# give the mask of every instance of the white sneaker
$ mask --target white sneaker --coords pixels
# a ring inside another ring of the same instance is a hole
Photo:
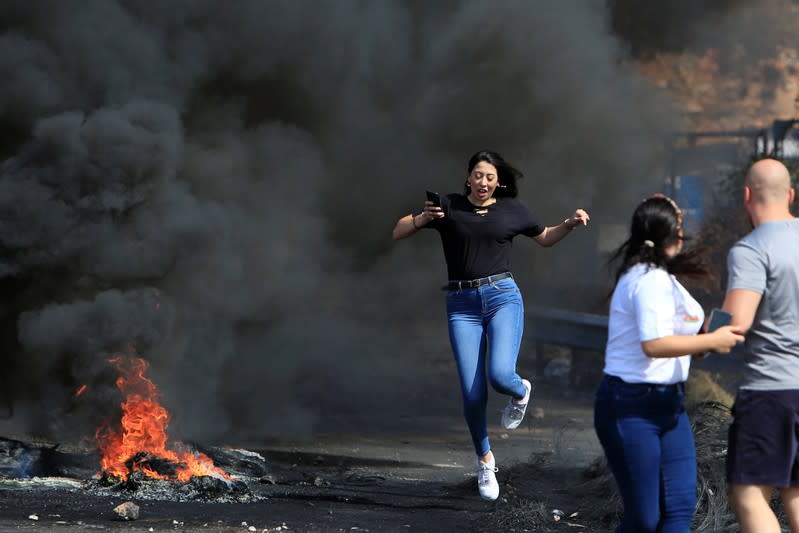
[[[502,424],[505,429],[512,430],[517,428],[521,423],[524,417],[530,397],[532,389],[531,383],[527,379],[522,379],[522,382],[526,389],[526,393],[523,399],[519,402],[511,398],[503,411],[502,418]]]
[[[492,457],[491,462],[487,464],[477,459],[477,476],[479,493],[481,498],[487,500],[497,500],[499,493],[499,486],[495,474],[498,470],[495,465],[495,461]]]

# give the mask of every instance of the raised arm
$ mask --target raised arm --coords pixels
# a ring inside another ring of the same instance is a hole
[[[424,209],[421,213],[415,215],[409,214],[400,218],[393,229],[392,236],[394,240],[398,240],[406,238],[414,234],[420,229],[429,223],[435,218],[443,218],[444,214],[441,208],[433,205],[431,201],[426,201]]]
[[[561,240],[571,232],[575,228],[579,225],[587,226],[590,218],[587,212],[582,209],[577,209],[573,215],[566,219],[560,224],[556,226],[547,226],[542,233],[532,238],[540,245],[546,247],[552,246]]]
[[[414,234],[425,224],[430,220],[422,213],[415,215],[409,214],[399,219],[394,228],[392,234],[393,240],[398,240],[406,238]]]

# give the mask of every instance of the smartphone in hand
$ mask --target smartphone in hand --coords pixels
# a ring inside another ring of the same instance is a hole
[[[710,318],[708,325],[707,332],[709,333],[714,331],[719,328],[730,324],[732,319],[732,315],[731,314],[720,309],[716,308],[711,311]]]
[[[428,201],[432,202],[433,206],[437,207],[441,207],[441,203],[440,196],[438,193],[428,190],[426,190],[426,196]]]

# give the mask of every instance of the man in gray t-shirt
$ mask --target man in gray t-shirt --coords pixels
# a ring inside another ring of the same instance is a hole
[[[728,284],[723,309],[733,315],[732,324],[740,327],[746,336],[745,352],[746,374],[736,397],[730,429],[727,463],[727,479],[730,486],[730,501],[743,531],[780,531],[780,525],[769,505],[772,489],[779,488],[792,531],[799,532],[799,460],[797,436],[799,432],[799,220],[789,212],[795,196],[788,170],[781,162],[766,158],[753,164],[747,174],[744,190],[744,207],[755,229],[733,246],[728,255]]]
[[[728,256],[728,291],[738,290],[753,292],[752,299],[759,295],[760,299],[745,341],[745,358],[748,372],[739,388],[757,390],[774,390],[799,389],[799,218],[763,222],[753,231],[734,245]]]

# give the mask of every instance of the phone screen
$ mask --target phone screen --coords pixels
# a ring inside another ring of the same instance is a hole
[[[439,207],[441,206],[440,197],[441,196],[437,193],[429,190],[426,191],[427,200],[433,203],[434,206]]]
[[[729,325],[732,319],[732,315],[720,309],[713,309],[711,312],[709,323],[707,331],[709,333],[723,326]]]

